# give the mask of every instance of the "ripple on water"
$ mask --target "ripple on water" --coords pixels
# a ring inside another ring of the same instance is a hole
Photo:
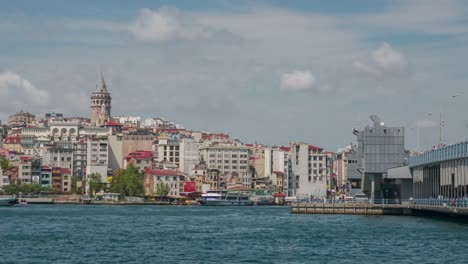
[[[416,263],[456,263],[468,258],[465,246],[468,241],[468,225],[424,218],[384,216],[304,215],[290,215],[287,207],[221,207],[139,206],[66,206],[39,205],[23,207],[0,208],[0,240],[3,245],[0,249],[1,263],[325,263],[329,262],[350,263]]]

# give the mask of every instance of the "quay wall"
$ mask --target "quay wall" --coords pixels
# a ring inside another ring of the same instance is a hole
[[[394,215],[417,216],[427,216],[442,217],[461,218],[468,219],[468,208],[463,208],[435,206],[429,206],[401,204],[392,204],[388,205],[374,204],[360,204],[356,203],[340,204],[326,204],[298,203],[290,205],[290,212],[293,214],[332,214],[355,215]]]

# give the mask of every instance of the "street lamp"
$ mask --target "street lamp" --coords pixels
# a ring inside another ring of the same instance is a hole
[[[443,145],[442,144],[442,128],[444,124],[444,122],[442,116],[442,100],[440,103],[439,121],[439,146]],[[449,100],[453,100],[457,97],[461,95],[460,93],[457,93],[453,95],[449,98]]]

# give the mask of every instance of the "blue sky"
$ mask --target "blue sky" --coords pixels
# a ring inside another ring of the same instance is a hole
[[[444,142],[451,143],[466,139],[468,131],[468,117],[464,111],[468,101],[467,89],[468,33],[468,3],[464,1],[426,1],[72,1],[4,1],[0,9],[0,112],[0,119],[4,121],[8,115],[20,109],[31,111],[39,115],[51,111],[74,115],[89,116],[89,96],[98,81],[100,64],[113,99],[112,115],[124,114],[151,117],[163,116],[193,129],[229,133],[247,142],[260,142],[268,144],[286,144],[291,141],[304,141],[332,150],[354,141],[351,129],[370,124],[369,115],[376,114],[389,125],[406,126],[406,147],[416,148],[416,131],[419,126],[422,148],[436,145],[438,136],[437,115],[441,108],[445,119]]]

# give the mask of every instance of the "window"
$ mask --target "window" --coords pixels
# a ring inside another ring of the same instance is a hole
[[[67,157],[67,161],[71,161],[71,157]]]
[[[234,154],[233,153],[232,158],[237,158],[237,156],[238,155]]]
[[[54,156],[53,161],[58,161],[58,159],[59,158],[55,157]]]
[[[314,156],[313,159],[315,162],[317,160],[317,156]]]

